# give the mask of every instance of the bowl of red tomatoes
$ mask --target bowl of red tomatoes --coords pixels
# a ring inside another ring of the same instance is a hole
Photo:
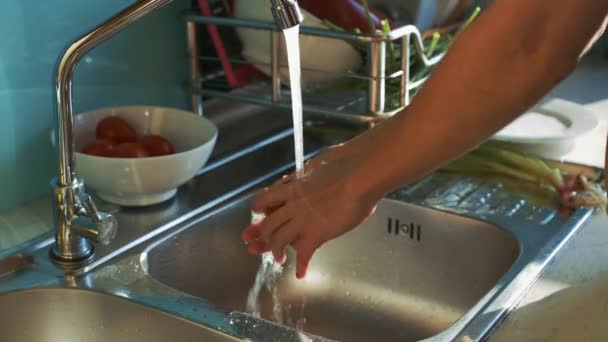
[[[210,121],[191,112],[170,108],[147,106],[129,106],[100,109],[76,115],[74,119],[75,159],[77,174],[84,179],[87,187],[93,189],[101,199],[111,203],[126,206],[145,206],[160,203],[170,199],[177,193],[177,188],[191,180],[208,160],[215,145],[218,133],[215,125]]]

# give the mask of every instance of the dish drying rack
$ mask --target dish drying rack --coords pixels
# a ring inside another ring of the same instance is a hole
[[[282,81],[280,71],[280,42],[283,33],[275,23],[262,21],[200,15],[195,13],[185,13],[185,19],[187,30],[189,63],[190,67],[190,88],[193,111],[202,115],[202,96],[222,98],[233,101],[287,109],[291,108],[289,90],[281,87]],[[392,115],[410,104],[412,92],[416,90],[427,80],[428,76],[412,81],[410,60],[412,53],[412,42],[416,52],[417,60],[426,67],[432,67],[440,61],[444,52],[432,57],[426,56],[422,34],[414,25],[406,25],[387,32],[378,31],[374,34],[362,34],[301,26],[300,34],[341,40],[365,46],[367,52],[365,56],[366,63],[361,72],[350,71],[335,76],[354,79],[364,83],[361,91],[338,91],[325,93],[320,97],[318,91],[324,86],[303,87],[304,112],[308,114],[317,114],[338,119],[356,122],[374,122],[383,117]],[[229,58],[229,62],[235,65],[252,65],[265,66],[271,70],[269,80],[252,82],[240,88],[226,91],[203,86],[215,82],[224,83],[222,71],[203,76],[200,69],[200,61],[220,62],[220,58],[204,54],[199,47],[197,35],[197,28],[202,25],[228,26],[234,28],[246,28],[267,31],[271,38],[270,64],[256,63],[240,58]],[[387,75],[387,48],[388,44],[397,44],[401,52],[399,70]],[[387,91],[387,85],[390,81],[399,83],[398,91]],[[303,67],[303,72],[309,70]]]

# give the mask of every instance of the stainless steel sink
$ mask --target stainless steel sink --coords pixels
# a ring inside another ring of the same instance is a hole
[[[0,295],[0,336],[2,341],[21,342],[43,341],[48,342],[95,342],[118,341],[141,342],[163,342],[175,340],[177,335],[179,341],[190,342],[213,341],[221,342],[240,341],[229,336],[203,326],[118,297],[86,290],[44,288],[11,292]]]
[[[277,284],[278,296],[286,317],[283,322],[274,314],[272,297],[268,291],[263,291],[260,297],[263,318],[292,326],[304,317],[306,323],[298,327],[311,334],[342,341],[414,341],[433,336],[448,328],[477,303],[511,267],[519,254],[518,242],[511,233],[488,223],[424,207],[386,199],[382,201],[376,213],[359,227],[320,249],[314,258],[307,279],[298,282],[294,275],[293,254],[289,259]],[[250,197],[245,197],[223,209],[187,226],[180,232],[150,247],[147,251],[148,270],[152,277],[174,288],[205,300],[222,309],[244,311],[250,289],[253,285],[261,258],[248,255],[238,236],[250,220]]]
[[[563,217],[550,205],[532,202],[495,180],[450,176],[437,173],[395,191],[382,201],[376,214],[357,229],[323,247],[314,258],[307,279],[298,282],[294,276],[292,254],[276,285],[282,315],[274,313],[270,292],[265,288],[260,295],[261,318],[246,314],[246,302],[261,260],[247,254],[238,236],[250,220],[248,192],[272,182],[293,167],[291,130],[280,130],[288,121],[267,125],[273,113],[236,106],[216,109],[231,116],[218,116],[213,119],[227,132],[213,159],[172,201],[148,208],[121,208],[105,205],[117,218],[121,227],[113,244],[97,248],[97,258],[85,267],[65,273],[48,260],[52,237],[47,235],[0,253],[0,260],[17,254],[34,261],[0,274],[0,340],[15,341],[226,341],[323,341],[327,338],[345,341],[485,341],[567,243],[595,214],[596,210],[583,208]],[[306,151],[310,155],[356,134],[363,126],[347,126],[329,121],[310,121],[305,132]]]

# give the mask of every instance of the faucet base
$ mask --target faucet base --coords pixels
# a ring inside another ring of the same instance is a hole
[[[87,265],[94,260],[94,248],[91,244],[88,250],[83,254],[73,258],[66,258],[59,256],[54,247],[49,250],[50,258],[54,264],[60,268],[65,269],[77,269]]]
[[[92,261],[95,252],[93,243],[85,238],[78,235],[74,229],[70,229],[66,231],[66,226],[72,228],[73,224],[67,224],[58,219],[58,232],[56,236],[56,240],[49,252],[52,261],[58,266],[65,269],[69,269],[78,268]],[[60,212],[55,210],[58,218],[62,216]],[[62,235],[58,233],[63,231]]]
[[[82,207],[80,198],[84,195],[84,184],[82,179],[76,178],[72,184],[68,186],[60,186],[55,178],[51,183],[54,194],[54,207],[55,221],[57,225],[56,232],[56,240],[51,251],[51,259],[62,265],[70,263],[81,265],[94,254],[94,248],[92,243],[86,239],[78,235],[76,230],[74,229],[77,217]]]

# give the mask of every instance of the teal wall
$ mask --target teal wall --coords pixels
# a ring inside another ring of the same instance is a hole
[[[59,56],[69,42],[133,2],[125,0],[48,0],[44,1],[0,0],[0,211],[17,206],[50,191],[49,182],[56,173],[56,157],[48,137],[55,122],[53,88],[55,66]],[[175,0],[173,4],[135,24],[99,47],[86,57],[76,71],[74,86],[75,113],[106,106],[140,104],[160,105],[187,108],[187,97],[181,85],[187,77],[185,27],[178,15],[191,4],[185,0]]]

